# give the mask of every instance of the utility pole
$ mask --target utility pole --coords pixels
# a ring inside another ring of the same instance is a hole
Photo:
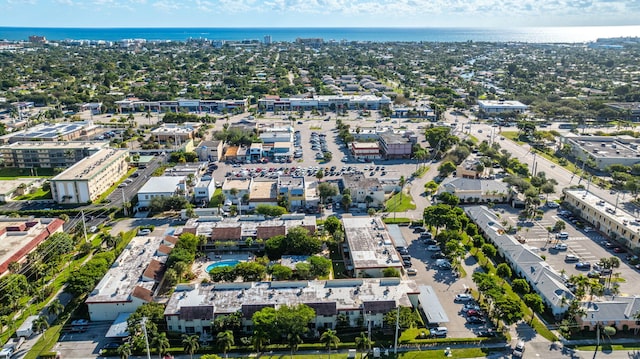
[[[146,322],[147,318],[143,316],[142,320],[141,325],[143,332],[145,340],[146,349],[147,355],[147,359],[151,359],[150,352],[148,337],[148,336],[146,328]]]
[[[81,217],[83,225],[83,230],[85,242],[88,242],[86,227],[85,216],[84,217],[84,212],[85,211],[81,210]]]
[[[397,307],[397,312],[395,330],[394,349],[394,355],[397,355],[398,334],[399,328],[399,322],[400,306]]]

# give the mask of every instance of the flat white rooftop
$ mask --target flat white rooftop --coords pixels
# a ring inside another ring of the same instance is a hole
[[[60,174],[53,178],[53,180],[89,180],[115,161],[128,154],[127,150],[114,149],[110,148],[103,148],[89,157],[84,158]]]
[[[349,253],[353,266],[355,270],[372,268],[401,267],[400,257],[395,249],[390,235],[387,230],[385,225],[380,218],[372,217],[352,217],[342,219]]]
[[[179,315],[181,307],[213,306],[215,314],[234,313],[240,311],[245,306],[265,305],[270,306],[305,304],[325,304],[324,309],[329,311],[324,315],[335,315],[340,310],[366,310],[368,304],[384,302],[390,302],[394,307],[399,306],[413,307],[408,295],[420,293],[418,287],[414,281],[397,278],[378,278],[374,279],[348,279],[317,281],[299,281],[228,283],[211,285],[204,284],[196,286],[192,289],[174,293],[167,304],[164,315]]]
[[[144,237],[134,237],[126,248],[113,264],[107,273],[97,285],[86,300],[87,303],[102,303],[125,302],[130,301],[130,297],[135,287],[141,287],[150,290],[154,287],[155,281],[144,281],[141,277],[153,259],[162,262],[166,261],[166,256],[162,257],[157,255],[157,250],[162,242],[162,237],[156,237],[146,236]]]

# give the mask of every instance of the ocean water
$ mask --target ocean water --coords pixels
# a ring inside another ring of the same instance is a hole
[[[263,40],[265,35],[270,35],[273,42],[286,41],[293,41],[297,38],[322,38],[326,41],[334,41],[417,42],[464,42],[468,41],[483,42],[569,43],[593,42],[599,38],[624,37],[640,37],[640,26],[593,26],[591,27],[547,27],[513,28],[34,28],[0,27],[0,39],[11,40],[27,40],[30,35],[44,36],[50,40],[97,40],[116,41],[124,39],[137,39],[183,41],[190,39],[229,40]]]

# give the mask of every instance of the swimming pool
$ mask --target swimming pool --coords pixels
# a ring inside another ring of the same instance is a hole
[[[241,261],[233,259],[231,260],[224,260],[212,263],[206,267],[206,272],[208,273],[213,269],[219,267],[233,267],[237,265]]]

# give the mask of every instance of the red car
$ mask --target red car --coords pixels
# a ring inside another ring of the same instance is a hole
[[[627,251],[624,248],[620,247],[616,247],[612,250],[616,253],[624,253]]]
[[[475,310],[468,310],[467,312],[467,316],[472,317],[482,317],[482,315],[479,311]]]

